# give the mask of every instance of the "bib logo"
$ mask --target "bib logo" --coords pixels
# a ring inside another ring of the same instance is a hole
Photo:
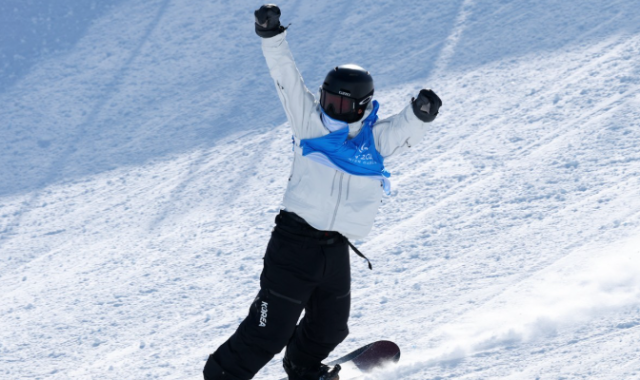
[[[268,303],[263,301],[262,302],[261,314],[259,326],[262,327],[266,327],[267,321]]]

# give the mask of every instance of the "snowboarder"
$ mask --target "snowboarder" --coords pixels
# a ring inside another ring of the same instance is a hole
[[[205,380],[249,380],[268,362],[285,347],[284,368],[290,380],[338,380],[339,365],[332,368],[321,363],[348,334],[347,322],[350,310],[350,273],[349,246],[355,249],[348,239],[363,238],[371,230],[383,193],[389,191],[389,174],[383,167],[384,158],[407,150],[422,139],[427,123],[434,120],[442,103],[433,90],[423,89],[400,114],[377,121],[378,102],[372,99],[374,92],[373,80],[369,72],[356,65],[340,65],[328,73],[319,91],[318,99],[307,89],[296,66],[286,40],[286,28],[280,24],[280,10],[277,5],[267,4],[255,11],[255,31],[262,39],[262,49],[271,75],[294,135],[294,159],[281,210],[266,250],[258,295],[250,307],[249,314],[234,334],[209,357],[203,372]],[[305,316],[297,322],[304,309]]]

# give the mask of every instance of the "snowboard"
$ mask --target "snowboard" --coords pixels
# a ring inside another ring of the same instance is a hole
[[[336,360],[326,363],[327,365],[332,366],[338,364],[342,367],[339,373],[340,380],[347,380],[356,378],[372,371],[376,368],[390,362],[398,362],[400,355],[400,349],[394,342],[382,340],[374,342],[366,345]]]

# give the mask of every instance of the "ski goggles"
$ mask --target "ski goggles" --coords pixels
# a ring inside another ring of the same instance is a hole
[[[328,110],[331,105],[335,114],[348,114],[356,112],[357,109],[362,108],[372,99],[372,94],[360,100],[357,100],[348,96],[339,94],[335,94],[326,90],[322,89],[320,103],[324,110]]]

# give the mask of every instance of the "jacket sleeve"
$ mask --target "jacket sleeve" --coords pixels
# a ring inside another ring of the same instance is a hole
[[[322,135],[322,131],[311,131],[310,128],[317,127],[318,123],[309,123],[308,118],[315,114],[316,100],[312,93],[307,89],[297,68],[286,39],[286,31],[273,37],[262,39],[262,48],[271,76],[274,81],[278,95],[283,105],[285,112],[295,136],[301,139],[305,138],[316,137]]]
[[[422,122],[414,113],[410,104],[401,111],[401,112],[386,119],[377,122],[373,128],[374,137],[377,150],[384,158],[403,152],[420,142],[427,127],[427,123]]]

